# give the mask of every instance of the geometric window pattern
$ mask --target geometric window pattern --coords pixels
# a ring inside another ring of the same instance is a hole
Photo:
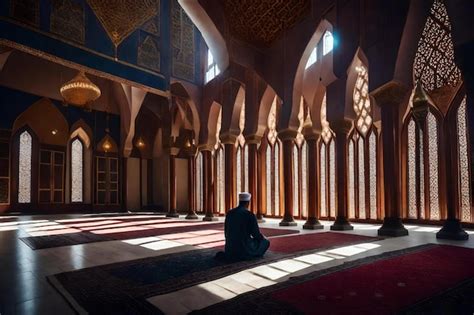
[[[219,137],[221,128],[222,114],[222,110],[220,110],[217,122],[216,133],[216,143],[214,148],[215,150],[214,155],[215,153],[216,167],[216,184],[217,182],[216,189],[216,212],[220,214],[225,214],[225,195],[224,191],[225,183],[225,174],[224,167],[225,169],[224,161],[225,157],[224,156],[224,147],[221,142]]]
[[[322,102],[320,118],[321,117],[322,132],[320,143],[320,158],[319,162],[320,166],[320,216],[324,218],[331,217],[335,218],[335,205],[336,201],[335,190],[335,137],[326,118],[327,116],[327,112],[326,95],[325,95]]]
[[[31,203],[31,182],[32,160],[32,138],[30,134],[25,130],[20,136],[19,155],[19,179],[18,202],[21,203]]]
[[[277,137],[276,125],[277,107],[276,97],[275,97],[270,110],[267,122],[267,135],[266,139],[267,143],[265,155],[266,199],[266,215],[271,216],[280,216],[280,166],[279,141]]]
[[[377,149],[377,137],[375,129],[372,124],[373,120],[371,114],[372,111],[368,93],[368,72],[366,68],[359,65],[356,69],[358,73],[353,93],[353,109],[357,116],[356,120],[355,129],[352,136],[349,141],[348,154],[348,186],[349,194],[348,209],[350,218],[369,219],[377,219],[377,159],[376,155]]]
[[[245,143],[245,136],[244,138],[243,133],[245,126],[245,101],[242,105],[241,111],[239,119],[239,125],[240,133],[237,139],[236,162],[236,189],[237,195],[241,192],[248,192],[248,148]]]
[[[426,119],[421,128],[417,122],[411,117],[408,123],[406,136],[407,146],[407,178],[408,182],[407,189],[407,195],[408,217],[412,219],[418,219],[441,220],[439,193],[439,141],[438,132],[439,124],[437,119],[433,113],[429,111]]]
[[[466,111],[466,97],[464,97],[457,111],[457,133],[458,155],[458,173],[459,199],[460,219],[464,222],[472,222],[473,218],[471,212],[471,199],[470,192],[471,190],[470,185],[471,181],[469,160],[468,151],[469,153],[467,120]]]
[[[293,149],[293,212],[295,217],[307,217],[308,180],[307,167],[307,145],[302,132],[304,124],[309,118],[309,110],[305,116],[304,102],[302,97],[300,104],[300,108],[298,116],[299,125]]]
[[[353,94],[353,107],[355,112],[357,116],[356,125],[357,129],[364,137],[372,124],[371,107],[368,92],[368,73],[365,67],[361,66],[357,67],[358,74]]]
[[[195,182],[196,190],[196,211],[198,212],[202,212],[204,211],[203,198],[203,172],[202,174],[203,166],[203,161],[202,152],[197,153],[196,162],[196,184]]]
[[[451,35],[451,26],[445,5],[442,0],[435,0],[431,8],[420,39],[418,45],[413,67],[414,78],[414,82],[421,81],[422,87],[428,92],[447,85],[454,86],[461,80],[461,74],[454,61],[454,56],[453,43]]]
[[[71,202],[83,202],[83,144],[79,139],[75,139],[71,145]]]

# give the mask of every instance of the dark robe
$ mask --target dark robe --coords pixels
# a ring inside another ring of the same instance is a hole
[[[238,207],[230,210],[227,214],[225,220],[225,236],[226,240],[225,247],[225,260],[245,260],[262,257],[269,247],[270,243],[260,232],[255,215],[243,206],[238,206]]]

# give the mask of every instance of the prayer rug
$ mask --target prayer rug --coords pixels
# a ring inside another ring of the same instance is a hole
[[[52,285],[60,291],[77,311],[101,314],[160,314],[159,310],[145,300],[150,297],[171,292],[202,283],[210,281],[254,267],[293,257],[314,251],[314,249],[321,249],[315,237],[312,249],[308,246],[305,251],[296,253],[279,253],[270,251],[262,258],[249,261],[230,263],[218,261],[213,258],[217,249],[204,249],[165,255],[95,267],[55,275],[47,278]],[[349,238],[356,235],[337,233],[346,236],[340,239],[342,244],[333,244],[333,246],[346,245]],[[285,240],[296,244],[301,235]],[[378,238],[366,237],[363,242],[380,240]],[[314,233],[325,239],[324,233]],[[278,237],[270,240],[284,239],[290,237]]]
[[[44,227],[35,229],[28,233],[35,233],[38,235],[20,238],[27,245],[34,250],[64,246],[68,246],[96,242],[119,240],[159,236],[171,234],[211,230],[217,230],[223,237],[223,232],[224,226],[223,222],[211,223],[201,222],[191,222],[180,220],[166,220],[153,218],[153,219],[128,222],[116,221],[110,219],[104,220],[102,225],[97,222],[82,221],[62,222],[61,225],[57,225],[45,228]],[[296,234],[300,232],[298,230],[284,229],[261,228],[261,233],[267,237],[283,235]],[[223,245],[219,243],[214,244],[209,244],[209,247],[217,247]],[[215,241],[222,241],[222,238]]]
[[[231,299],[194,312],[193,314],[375,314],[472,314],[474,310],[474,250],[462,247],[430,244],[351,261],[335,267],[292,278],[287,281],[241,295]]]

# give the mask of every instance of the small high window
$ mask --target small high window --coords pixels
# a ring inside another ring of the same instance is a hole
[[[317,61],[317,47],[315,47],[312,51],[310,56],[305,67],[305,69],[307,69]]]
[[[216,77],[220,72],[220,70],[210,50],[208,50],[208,59],[206,73],[206,83],[207,83]]]
[[[334,41],[332,33],[328,31],[325,32],[323,39],[323,55],[325,55],[332,51],[333,49]]]

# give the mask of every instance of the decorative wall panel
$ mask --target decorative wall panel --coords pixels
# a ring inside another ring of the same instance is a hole
[[[50,31],[65,38],[79,43],[84,44],[85,40],[85,15],[82,3],[77,3],[71,0],[56,0],[52,1],[52,5],[50,19]]]
[[[35,26],[39,26],[40,13],[39,10],[39,0],[11,0],[10,14],[13,18],[25,23]]]
[[[195,52],[194,29],[194,25],[176,0],[171,0],[171,38],[172,60],[172,76],[190,81],[194,81],[195,77]]]
[[[151,36],[146,36],[142,43],[138,46],[137,61],[138,65],[148,68],[157,72],[161,71],[160,70],[160,52],[159,47],[155,39]]]

